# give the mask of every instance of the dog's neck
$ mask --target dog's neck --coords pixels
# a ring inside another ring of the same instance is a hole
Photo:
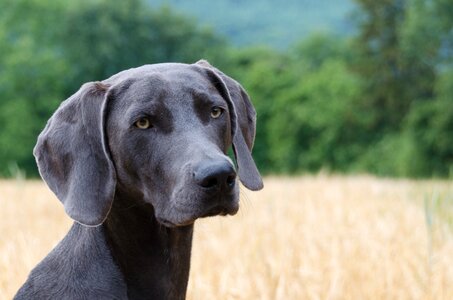
[[[130,299],[185,299],[190,267],[190,258],[193,230],[193,225],[174,228],[168,228],[161,225],[155,219],[152,205],[142,203],[133,199],[127,199],[117,194],[113,202],[113,206],[104,225],[108,241],[112,250],[112,254],[124,275],[128,288],[128,295]]]

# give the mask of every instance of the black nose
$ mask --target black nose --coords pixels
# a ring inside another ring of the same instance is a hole
[[[206,189],[217,190],[223,189],[226,190],[230,190],[235,186],[236,173],[232,165],[228,161],[222,162],[215,162],[203,163],[195,168],[193,174],[195,182],[200,186]]]

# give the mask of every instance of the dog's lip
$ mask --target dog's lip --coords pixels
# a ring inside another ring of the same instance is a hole
[[[204,214],[199,218],[201,218],[213,216],[220,215],[225,216],[227,214],[226,209],[220,206],[216,206],[209,210]]]
[[[231,215],[235,215],[239,209],[239,204],[233,202],[231,203],[224,203],[218,204],[209,208],[205,210],[201,213],[198,213],[187,218],[182,221],[175,221],[168,218],[156,217],[157,221],[161,224],[165,226],[170,228],[181,227],[191,225],[198,219],[201,218],[216,216],[220,215],[221,216]]]
[[[158,222],[166,227],[173,228],[177,227],[181,227],[191,225],[195,222],[196,219],[192,219],[181,222],[176,223],[164,218],[159,218],[158,216],[157,220]]]
[[[205,213],[200,216],[200,218],[208,217],[213,216],[219,215],[223,216],[230,215],[235,215],[237,212],[239,208],[239,206],[237,205],[223,205],[219,204],[221,205],[217,205],[211,208]]]

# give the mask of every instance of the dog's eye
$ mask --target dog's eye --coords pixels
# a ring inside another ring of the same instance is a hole
[[[216,106],[211,109],[211,117],[215,119],[220,117],[222,114],[224,110],[220,107],[219,107]]]
[[[137,128],[142,129],[146,129],[151,127],[151,124],[148,118],[144,117],[143,117],[134,123],[134,124]]]

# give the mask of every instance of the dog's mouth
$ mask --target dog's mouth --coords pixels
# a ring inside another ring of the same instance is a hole
[[[177,221],[172,220],[169,218],[157,217],[157,221],[164,226],[172,228],[177,227],[181,227],[185,226],[192,225],[197,219],[202,218],[217,216],[224,216],[231,215],[231,216],[236,214],[239,208],[238,203],[232,203],[229,205],[217,205],[208,209],[202,213],[191,216],[186,219],[182,220],[181,221],[179,217]]]
[[[237,205],[235,206],[228,207],[220,205],[217,205],[207,211],[207,212],[200,216],[200,218],[202,218],[220,215],[223,216],[230,215],[234,215],[236,214],[238,210],[238,206]]]
[[[187,220],[189,221],[175,223],[167,219],[161,218],[158,217],[157,220],[160,224],[166,227],[173,228],[178,227],[182,227],[186,226],[191,225],[195,222],[195,218],[194,220]]]

